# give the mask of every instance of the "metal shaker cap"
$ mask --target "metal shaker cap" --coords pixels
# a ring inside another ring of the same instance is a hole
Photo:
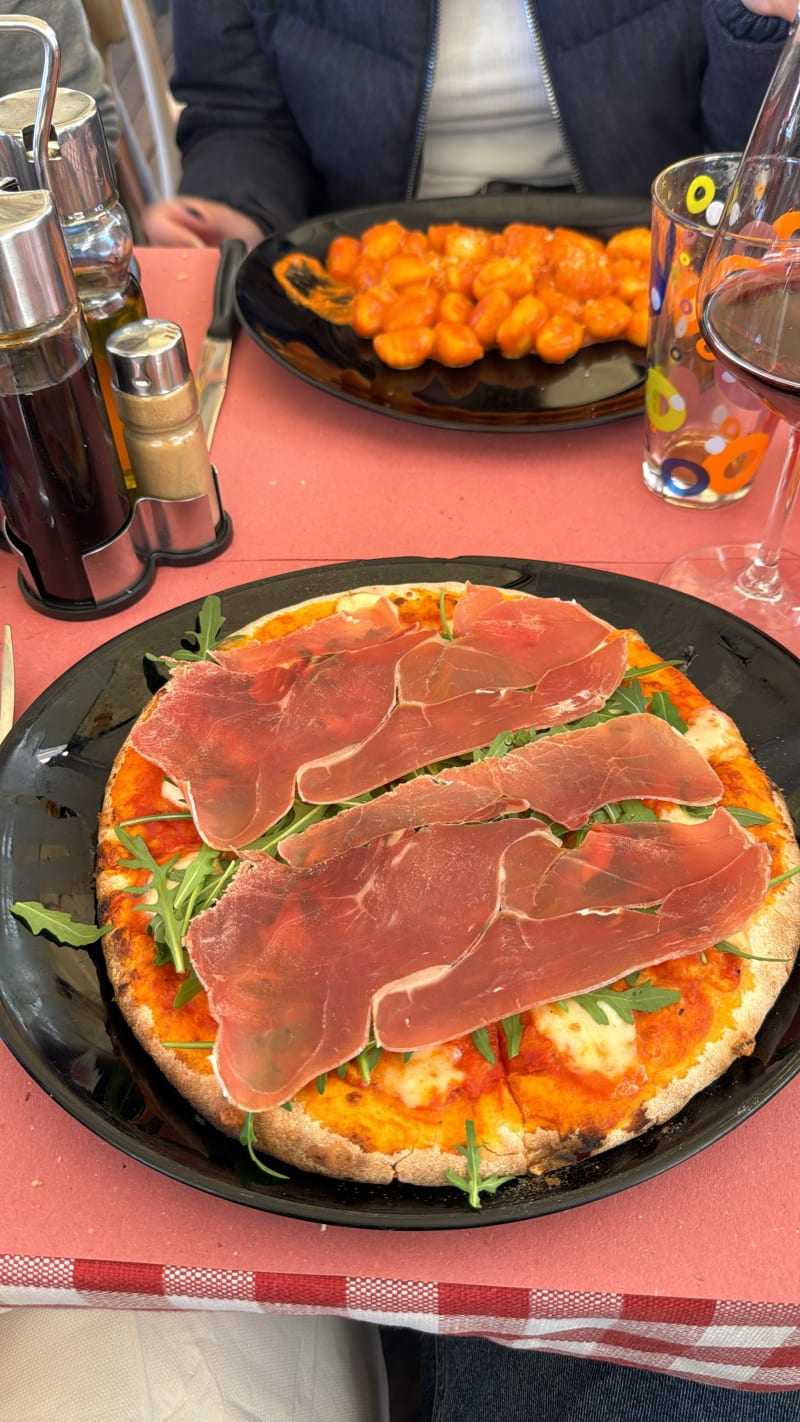
[[[118,194],[114,172],[100,116],[94,99],[82,92],[59,88],[56,93],[48,147],[47,173],[54,200],[62,223],[69,224],[117,202]],[[32,89],[10,94],[0,99],[0,171],[16,176],[21,188],[38,187],[33,155],[34,123],[40,90]]]
[[[29,192],[0,192],[0,336],[28,331],[67,315],[77,300],[74,276],[60,224],[50,194],[37,189]]]
[[[176,322],[166,320],[146,318],[121,327],[108,338],[106,346],[113,384],[121,393],[143,397],[171,393],[184,385],[191,375],[182,329]]]

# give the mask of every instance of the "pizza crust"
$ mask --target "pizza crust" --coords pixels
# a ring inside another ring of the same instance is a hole
[[[791,972],[800,935],[800,876],[775,888],[737,942],[745,952],[787,961],[748,962],[749,983],[729,1026],[706,1046],[688,1068],[633,1111],[628,1121],[607,1133],[599,1144],[578,1133],[564,1136],[553,1130],[500,1123],[492,1149],[481,1150],[481,1176],[550,1172],[581,1157],[610,1149],[675,1116],[697,1092],[718,1078],[737,1057],[751,1053],[757,1031]],[[432,1145],[388,1152],[365,1148],[327,1124],[295,1099],[289,1111],[280,1106],[253,1116],[256,1144],[278,1160],[296,1168],[366,1183],[387,1184],[395,1179],[422,1186],[444,1185],[447,1169],[464,1174],[464,1156]],[[200,1114],[225,1133],[238,1138],[244,1118],[243,1112],[226,1100],[213,1072],[191,1060],[190,1054],[163,1046],[153,1013],[142,999],[141,985],[130,971],[131,928],[123,923],[103,939],[108,971],[120,1008],[138,1038],[163,1073]],[[253,622],[228,638],[229,644],[281,634],[313,614],[318,616],[347,608],[348,599],[387,596],[410,612],[416,602],[428,608],[442,591],[457,598],[465,589],[458,583],[401,586],[378,585],[322,600],[315,598]],[[124,745],[112,766],[100,819],[97,891],[101,922],[114,921],[119,894],[128,886],[131,876],[117,867],[121,855],[116,833],[115,789],[125,752]],[[706,757],[751,757],[730,718],[714,708],[698,742]],[[800,854],[781,792],[772,787],[772,806],[779,820],[785,869],[800,863]],[[141,713],[146,718],[152,702]]]

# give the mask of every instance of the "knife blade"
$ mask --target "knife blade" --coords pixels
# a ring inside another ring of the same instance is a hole
[[[4,628],[2,648],[2,673],[0,679],[0,742],[4,739],[12,727],[14,716],[15,686],[13,649],[11,627],[7,625]]]
[[[241,239],[226,239],[221,243],[219,263],[215,281],[212,318],[201,348],[196,378],[200,415],[208,446],[210,450],[220,409],[225,392],[232,345],[238,324],[235,305],[235,286],[238,270],[247,250],[246,245]]]

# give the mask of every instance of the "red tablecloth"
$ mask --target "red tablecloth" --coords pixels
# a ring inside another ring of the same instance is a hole
[[[795,1142],[800,1082],[795,1082],[736,1131],[675,1170],[593,1205],[521,1224],[450,1233],[402,1234],[326,1227],[262,1214],[195,1192],[122,1156],[59,1110],[0,1046],[0,1304],[86,1304],[116,1307],[241,1308],[331,1313],[449,1332],[478,1332],[518,1344],[616,1360],[745,1388],[800,1387],[800,1166]],[[638,419],[566,433],[510,435],[447,432],[386,419],[332,399],[277,367],[243,337],[234,349],[230,386],[213,447],[225,504],[235,524],[234,542],[222,558],[193,569],[161,569],[151,590],[137,606],[102,621],[71,625],[32,613],[17,590],[11,558],[0,558],[0,613],[15,629],[19,711],[80,656],[142,619],[205,593],[293,568],[360,557],[485,555],[554,559],[654,578],[675,554],[697,544],[756,537],[765,517],[775,455],[744,502],[714,513],[670,508],[645,491],[640,476],[641,425]],[[150,313],[180,320],[194,360],[208,318],[216,254],[146,251],[140,254]]]

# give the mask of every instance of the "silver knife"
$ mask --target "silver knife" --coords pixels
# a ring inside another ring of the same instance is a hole
[[[235,304],[235,287],[238,270],[247,250],[246,245],[241,239],[227,239],[221,243],[219,263],[215,283],[212,319],[202,344],[196,378],[200,413],[207,443],[210,450],[226,386],[232,343],[238,325]]]

